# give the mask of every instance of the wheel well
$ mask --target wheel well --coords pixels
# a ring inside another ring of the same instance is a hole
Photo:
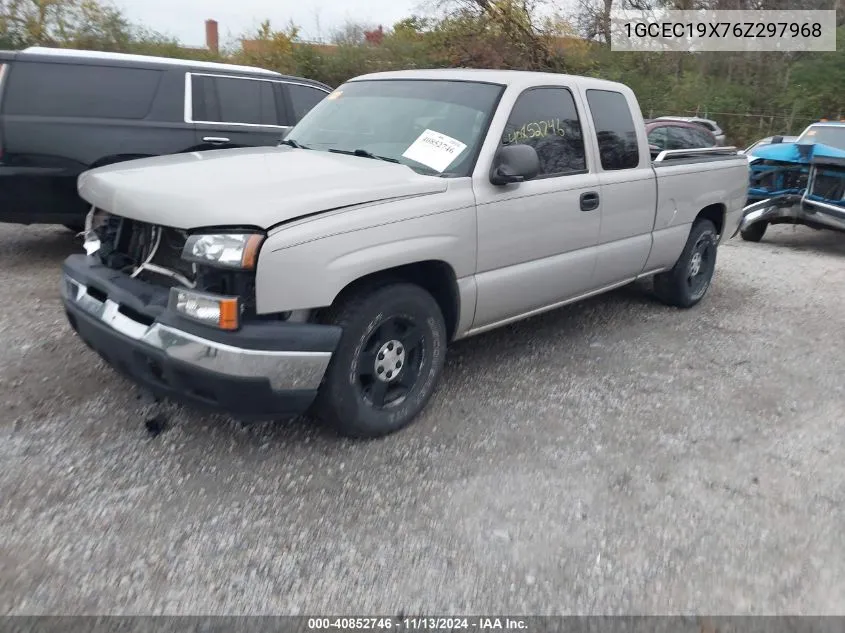
[[[436,260],[428,260],[400,266],[376,272],[355,280],[342,289],[335,298],[334,304],[346,299],[347,297],[364,289],[393,282],[406,282],[416,284],[429,292],[438,304],[444,317],[448,340],[453,337],[459,321],[460,301],[456,276],[451,266],[445,262]]]
[[[724,225],[724,219],[726,210],[725,205],[717,203],[708,206],[701,210],[696,217],[696,220],[701,219],[707,219],[711,221],[716,228],[717,234],[721,236]]]

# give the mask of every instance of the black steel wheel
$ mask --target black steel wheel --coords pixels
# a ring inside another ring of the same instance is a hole
[[[320,388],[314,408],[316,416],[331,425],[343,435],[353,437],[378,437],[397,431],[411,422],[423,408],[434,391],[445,360],[446,338],[445,323],[439,306],[430,294],[416,285],[405,283],[391,283],[385,286],[359,291],[343,299],[330,310],[324,321],[341,326],[343,333]]]
[[[699,219],[693,225],[687,242],[675,266],[669,271],[656,275],[654,279],[654,290],[659,299],[669,305],[684,308],[692,307],[704,297],[710,285],[715,270],[718,240],[716,229],[711,220]]]
[[[359,395],[376,409],[382,410],[397,406],[406,398],[419,377],[423,362],[425,351],[422,328],[411,315],[395,315],[386,319],[370,336],[357,359],[356,368]]]

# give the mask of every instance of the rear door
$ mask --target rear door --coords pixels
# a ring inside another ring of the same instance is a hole
[[[602,89],[587,89],[584,93],[595,131],[599,158],[598,164],[602,209],[596,272],[594,282],[595,287],[603,287],[627,281],[642,273],[651,249],[657,197],[656,179],[649,156],[640,150],[641,145],[637,130],[644,130],[642,123],[635,124],[634,116],[642,120],[637,103],[620,92]]]
[[[229,147],[268,146],[279,144],[287,128],[287,122],[290,118],[284,94],[278,81],[225,75],[216,73],[188,73],[186,88],[190,97],[186,104],[186,117],[196,126],[197,144],[201,149],[209,149]]]

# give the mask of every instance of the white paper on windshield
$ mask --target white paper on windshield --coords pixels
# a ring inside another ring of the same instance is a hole
[[[402,156],[426,166],[438,172],[442,172],[449,167],[460,154],[466,149],[466,145],[456,139],[427,128],[407,149]]]

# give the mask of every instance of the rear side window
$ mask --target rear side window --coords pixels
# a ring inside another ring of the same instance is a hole
[[[307,86],[295,84],[286,84],[288,90],[295,118],[297,122],[301,119],[315,106],[327,96],[327,92],[319,89]]]
[[[625,97],[620,92],[601,90],[587,90],[587,98],[598,140],[601,164],[604,170],[617,170],[634,168],[639,165],[639,154],[636,131],[630,109]]]
[[[714,146],[714,137],[701,130],[690,130],[695,140],[697,147],[710,147]]]
[[[573,97],[568,89],[560,87],[531,88],[522,93],[515,103],[503,135],[502,144],[525,144],[534,147],[538,154],[541,167],[539,176],[559,176],[586,170],[585,152],[581,125]]]
[[[5,113],[10,114],[62,117],[133,119],[144,119],[149,112],[157,91],[162,71],[145,69],[103,66],[18,62],[10,74],[5,91]]]
[[[714,145],[713,139],[705,133],[693,127],[675,126],[671,126],[667,128],[668,132],[668,138],[667,149],[693,149],[711,147]]]
[[[267,125],[279,125],[275,93],[275,84],[268,81],[226,77],[199,75],[192,75],[191,81],[192,85],[193,117],[195,121],[240,124]]]

